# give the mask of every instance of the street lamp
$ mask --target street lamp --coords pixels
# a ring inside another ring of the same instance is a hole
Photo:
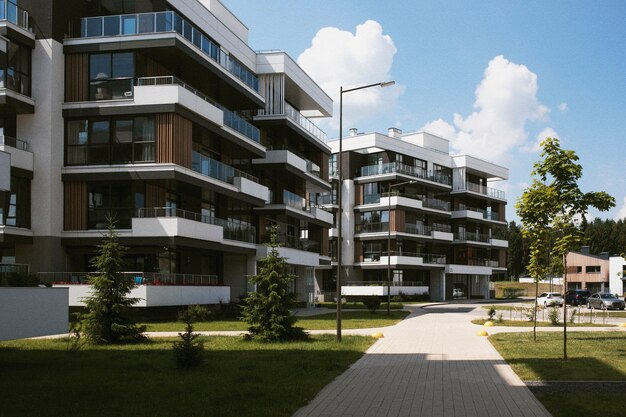
[[[337,163],[339,185],[337,190],[338,208],[337,229],[338,227],[337,252],[337,268],[336,277],[337,301],[336,303],[337,319],[336,341],[341,342],[341,289],[342,233],[342,187],[343,183],[342,160],[342,148],[343,128],[342,124],[343,112],[343,94],[355,91],[378,86],[382,88],[394,85],[396,81],[386,81],[348,89],[344,90],[342,85],[340,88],[339,124],[339,146],[338,165]]]
[[[399,186],[416,183],[418,181],[413,180],[395,184],[390,184],[388,188],[388,225],[387,248],[387,310],[387,314],[390,315],[390,310],[391,294],[390,290],[391,276],[390,260],[391,254],[390,246],[391,228],[391,189]]]

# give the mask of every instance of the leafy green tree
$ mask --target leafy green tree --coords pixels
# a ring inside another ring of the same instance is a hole
[[[576,162],[579,158],[574,151],[561,149],[559,139],[547,138],[541,143],[543,159],[535,163],[532,173],[533,181],[530,187],[526,189],[515,207],[523,223],[523,231],[530,241],[530,261],[528,269],[537,282],[556,266],[563,272],[563,287],[567,290],[567,267],[566,256],[570,251],[579,249],[583,241],[582,230],[576,225],[575,220],[584,217],[591,206],[601,211],[606,211],[615,205],[615,199],[605,192],[591,192],[583,193],[578,186],[578,182],[582,176],[582,166]],[[564,343],[563,347],[564,359],[567,359],[567,320],[564,320]],[[567,317],[567,306],[564,302],[563,317]],[[563,262],[550,262],[551,259]]]
[[[522,274],[526,273],[526,267],[528,256],[525,240],[523,236],[522,231],[515,221],[511,221],[508,226],[506,236],[509,243],[508,252],[507,267],[509,276],[513,278],[519,278]]]
[[[278,226],[271,226],[269,250],[266,258],[261,260],[259,274],[252,277],[250,281],[256,285],[256,291],[248,293],[242,307],[242,319],[250,325],[248,329],[252,336],[257,337],[265,341],[285,341],[304,337],[306,333],[300,328],[294,327],[296,319],[290,310],[295,307],[296,297],[290,290],[290,284],[296,278],[289,274],[286,259],[280,256],[277,249],[279,245],[277,240]]]
[[[118,242],[115,230],[116,222],[114,218],[108,218],[107,233],[104,237],[102,244],[98,246],[98,255],[92,259],[91,264],[97,272],[89,278],[89,282],[92,286],[92,293],[85,301],[87,312],[81,315],[86,336],[91,343],[104,344],[111,344],[137,342],[144,339],[143,332],[146,326],[139,326],[131,319],[129,308],[140,300],[128,296],[135,283],[122,273],[123,257],[127,249]]]

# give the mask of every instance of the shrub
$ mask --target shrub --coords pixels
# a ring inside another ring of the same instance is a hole
[[[501,312],[497,314],[497,322],[502,323],[503,321],[503,313]]]
[[[185,332],[183,333],[178,333],[181,340],[174,342],[172,346],[177,366],[182,369],[192,369],[197,367],[202,362],[204,346],[203,342],[198,339],[200,335],[193,332],[192,317],[192,313],[184,312],[180,314],[180,319],[186,323]]]
[[[570,323],[574,323],[575,322],[575,318],[577,311],[576,309],[572,308],[569,320]]]
[[[530,322],[534,322],[536,313],[536,311],[534,307],[530,307],[526,312],[526,316],[527,318]]]
[[[488,320],[492,321],[496,314],[496,310],[494,306],[492,306],[487,310]]]
[[[548,317],[552,325],[558,325],[560,321],[560,312],[558,308],[556,307],[551,307],[548,314]]]
[[[185,322],[189,318],[192,322],[203,321],[208,321],[214,319],[214,312],[210,310],[207,306],[201,305],[189,305],[186,310],[179,312],[178,316],[178,320]]]
[[[367,296],[362,298],[361,302],[363,303],[370,313],[375,313],[376,310],[380,307],[381,301],[379,297],[377,296]]]

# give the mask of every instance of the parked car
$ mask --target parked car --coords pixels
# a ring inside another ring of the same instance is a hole
[[[556,292],[547,292],[539,295],[537,301],[538,305],[541,305],[545,307],[552,306],[562,306],[564,301],[562,295]]]
[[[615,309],[624,310],[626,304],[624,300],[619,299],[616,295],[608,293],[596,293],[587,298],[587,308],[610,309]]]
[[[453,297],[455,298],[459,298],[464,296],[464,292],[459,288],[454,288],[453,291]]]
[[[581,305],[585,305],[587,302],[587,300],[591,294],[589,290],[579,289],[574,290],[570,290],[566,292],[565,298],[565,302],[570,305],[576,306]]]

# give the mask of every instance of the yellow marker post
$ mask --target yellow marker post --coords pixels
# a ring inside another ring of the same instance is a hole
[[[384,336],[382,332],[376,332],[371,335],[371,337],[372,337],[376,339],[384,338]]]
[[[488,336],[488,335],[487,331],[483,330],[481,330],[476,333],[477,336]]]

